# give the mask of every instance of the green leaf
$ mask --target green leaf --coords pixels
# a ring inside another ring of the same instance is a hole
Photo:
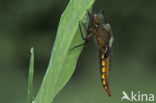
[[[82,49],[82,47],[80,47],[72,50],[70,49],[84,42],[81,37],[81,36],[78,25],[80,20],[86,20],[85,19],[86,16],[88,18],[87,12],[87,9],[90,9],[92,6],[95,0],[70,0],[70,1],[66,9],[62,15],[60,21],[58,29],[57,35],[50,60],[48,68],[41,85],[40,89],[34,102],[37,103],[51,103],[54,98],[56,95],[64,86],[70,78],[72,75],[76,66],[77,61],[79,56]],[[87,18],[87,23],[88,21],[88,20]],[[87,24],[85,21],[85,24]],[[84,36],[86,34],[85,32]]]
[[[32,103],[33,97],[33,80],[34,66],[34,51],[32,47],[31,50],[31,54],[30,63],[29,70],[28,83],[28,94],[27,103]]]

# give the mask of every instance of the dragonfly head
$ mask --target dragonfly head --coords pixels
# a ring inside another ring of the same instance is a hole
[[[99,24],[104,23],[105,19],[104,21],[104,16],[100,13],[97,13],[93,14],[93,21],[97,24]]]

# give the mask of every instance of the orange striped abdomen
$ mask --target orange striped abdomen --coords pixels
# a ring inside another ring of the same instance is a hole
[[[105,57],[105,53],[101,51],[99,51],[100,63],[100,64],[101,78],[103,86],[108,95],[111,96],[110,88],[109,85],[108,81],[109,73],[109,55],[106,59]]]

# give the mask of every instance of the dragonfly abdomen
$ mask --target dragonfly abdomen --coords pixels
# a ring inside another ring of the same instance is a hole
[[[110,88],[109,85],[108,81],[109,67],[109,62],[108,61],[109,57],[106,58],[105,56],[105,52],[101,50],[99,50],[100,66],[101,78],[102,84],[108,95],[111,96]]]

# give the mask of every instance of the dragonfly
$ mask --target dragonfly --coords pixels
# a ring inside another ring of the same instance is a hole
[[[86,37],[83,36],[82,29],[80,23],[81,25],[81,22],[79,22],[79,25],[81,36],[84,41],[85,42],[81,44],[74,47],[73,49],[84,45],[87,44],[90,39],[94,36],[95,36],[98,46],[99,52],[99,56],[100,72],[102,84],[104,88],[108,95],[109,96],[111,96],[111,93],[109,83],[109,76],[110,66],[111,50],[112,44],[114,39],[113,38],[112,31],[109,23],[107,22],[106,17],[103,9],[102,12],[95,13],[91,14],[88,10],[88,15],[90,19],[90,23],[91,27],[89,28],[88,29],[83,22],[82,25],[83,23],[84,29],[85,29],[87,34],[86,33]]]

